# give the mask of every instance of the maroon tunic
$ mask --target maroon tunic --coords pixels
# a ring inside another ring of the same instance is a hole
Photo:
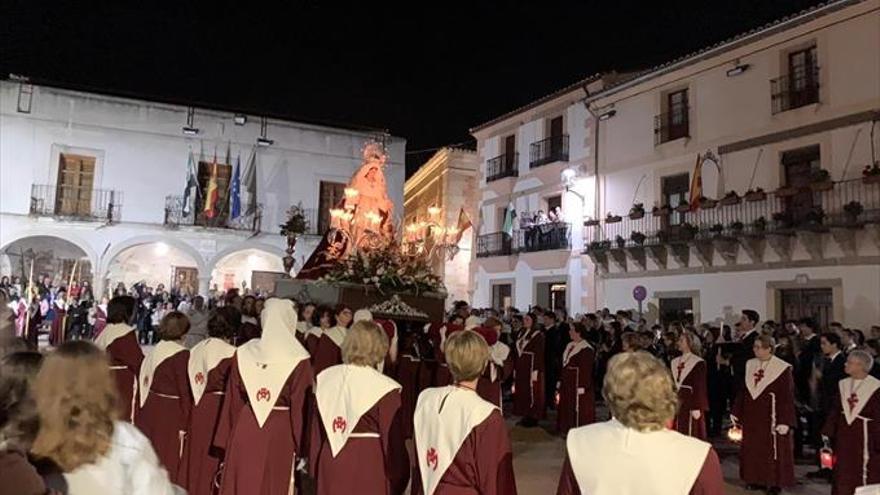
[[[318,345],[321,338],[311,333],[309,333],[304,340],[304,346],[309,353],[311,358],[312,363],[314,363],[315,353],[316,355]]]
[[[476,426],[465,439],[452,462],[443,475],[433,495],[513,495],[517,493],[512,461],[512,452],[507,429],[500,411],[495,410],[481,423]],[[423,495],[422,481],[420,472],[417,467],[413,472],[411,495]]]
[[[11,450],[0,449],[0,495],[47,495],[47,489],[43,479],[29,462],[25,453],[19,450],[9,449]]]
[[[514,381],[515,387],[513,405],[513,415],[527,417],[535,419],[543,419],[545,415],[545,399],[544,384],[545,362],[545,335],[534,329],[535,334],[516,358],[514,373]],[[537,371],[537,378],[533,381],[531,376],[533,371]]]
[[[851,424],[847,424],[844,412],[842,401],[837,400],[838,408],[830,414],[824,426],[822,433],[832,439],[832,444],[837,460],[834,469],[832,495],[852,495],[858,486],[880,483],[880,390],[873,393],[857,417]],[[866,452],[868,461],[866,466],[864,462]],[[867,438],[864,437],[867,428]]]
[[[181,486],[185,487],[190,495],[212,495],[214,491],[214,483],[222,458],[222,450],[213,448],[213,440],[225,395],[226,387],[233,358],[222,359],[208,374],[204,392],[198,404],[193,408],[186,438],[184,455],[179,478]]]
[[[105,350],[110,358],[110,368],[116,380],[119,397],[119,413],[122,420],[133,422],[134,417],[137,410],[136,403],[138,399],[137,394],[137,385],[141,364],[144,358],[143,353],[138,343],[135,331],[131,331],[113,341]]]
[[[320,338],[313,356],[313,365],[315,377],[325,369],[335,365],[342,364],[342,357],[340,348],[331,338],[323,334]]]
[[[356,434],[374,434],[379,436],[372,438],[350,437],[334,459],[320,416],[317,412],[312,416],[310,448],[311,471],[315,478],[317,495],[333,495],[346,493],[368,495],[399,495],[403,493],[409,480],[409,458],[405,447],[403,431],[403,418],[401,408],[401,396],[398,390],[393,390],[384,396],[368,411],[362,416],[352,431]]]
[[[707,380],[707,366],[705,360],[696,363],[688,375],[684,378],[678,391],[678,396],[680,405],[674,423],[674,428],[680,433],[701,439],[706,441],[707,437],[705,418],[705,414],[708,409]],[[694,409],[701,411],[699,419],[694,419],[691,413]],[[672,370],[674,377],[677,370]]]
[[[135,425],[150,440],[159,460],[168,472],[172,483],[181,484],[178,478],[183,451],[184,436],[189,424],[192,407],[192,398],[189,385],[187,368],[189,359],[189,351],[184,350],[178,352],[164,360],[155,369],[147,398],[143,406],[139,409],[135,419]]]
[[[58,308],[57,304],[54,308],[54,316],[51,325],[49,337],[49,343],[53,346],[57,346],[61,344],[66,337],[64,334],[66,325],[66,310]]]
[[[559,387],[559,404],[557,410],[557,431],[562,434],[566,434],[570,429],[595,422],[595,403],[593,381],[594,358],[595,354],[592,348],[587,347],[572,356],[561,371]]]
[[[418,396],[421,391],[430,386],[431,377],[430,372],[420,359],[410,354],[403,354],[398,358],[397,375],[396,379],[401,385],[401,413],[403,434],[404,438],[413,438],[413,418]]]
[[[740,477],[747,484],[784,488],[795,485],[793,457],[793,426],[797,424],[794,403],[794,388],[791,368],[787,367],[773,382],[769,384],[757,398],[753,399],[746,386],[742,386],[731,412],[739,419],[743,431],[740,452]],[[789,425],[789,432],[785,435],[771,434],[774,409],[776,425]],[[773,404],[775,397],[775,408]]]
[[[273,409],[261,429],[249,404],[247,391],[239,374],[237,360],[233,360],[229,375],[225,397],[213,444],[225,450],[225,456],[220,495],[275,495],[288,493],[296,453],[302,452],[301,446],[304,438],[304,416],[305,396],[310,393],[314,377],[309,360],[302,360],[292,372],[283,386]]]
[[[725,493],[723,477],[718,456],[714,449],[710,447],[707,454],[701,469],[688,495],[719,495]],[[557,491],[557,495],[591,495],[581,491],[579,487],[568,458],[566,458],[560,478]]]
[[[483,374],[478,381],[476,390],[479,396],[497,407],[501,408],[502,404],[502,383],[508,379],[513,373],[514,363],[513,352],[511,351],[501,366],[495,363],[490,360]],[[495,379],[492,381],[492,369],[494,369]]]

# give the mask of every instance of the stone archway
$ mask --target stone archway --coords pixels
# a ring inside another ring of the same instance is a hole
[[[219,254],[211,264],[212,268],[210,285],[222,291],[232,288],[257,290],[264,293],[274,291],[274,280],[284,276],[282,257],[284,251],[274,248],[270,251],[262,247],[242,247],[236,250],[227,250]]]
[[[121,282],[127,289],[135,284],[142,283],[149,287],[157,287],[161,284],[167,289],[179,288],[183,293],[194,294],[198,293],[200,288],[200,279],[207,271],[203,258],[194,248],[180,241],[162,236],[144,236],[131,239],[112,247],[102,261],[101,272],[103,280],[107,283],[107,291],[112,291]]]
[[[34,234],[21,236],[10,242],[0,249],[0,274],[21,277],[23,281],[29,276],[32,264],[35,282],[48,277],[52,285],[65,287],[72,282],[80,283],[84,281],[93,284],[94,272],[94,253],[88,245],[75,239],[62,238],[55,235]]]

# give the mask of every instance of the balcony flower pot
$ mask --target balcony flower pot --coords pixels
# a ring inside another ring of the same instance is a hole
[[[830,179],[825,181],[811,183],[809,187],[814,192],[819,192],[831,190],[833,187],[833,183]]]
[[[602,252],[610,249],[611,245],[611,241],[605,240],[607,241],[594,241],[589,244],[588,252]]]
[[[758,233],[762,233],[766,231],[766,227],[767,223],[765,218],[762,216],[755,220],[752,225],[755,232]]]
[[[689,203],[688,202],[683,200],[676,208],[676,211],[680,213],[685,213],[689,211],[690,211],[691,207]]]
[[[870,185],[875,184],[880,184],[880,173],[875,174],[864,175],[862,180],[864,184]]]
[[[714,224],[709,229],[711,233],[717,236],[720,236],[723,232],[724,228],[722,224]]]
[[[743,223],[739,221],[734,221],[736,222],[732,222],[729,226],[730,231],[735,235],[737,235],[741,234],[744,229],[744,225]]]
[[[845,214],[845,218],[847,223],[852,224],[857,223],[858,217],[862,214],[864,210],[863,206],[860,202],[856,201],[852,201],[844,205],[843,209]]]
[[[718,201],[716,200],[704,197],[701,197],[699,202],[700,208],[705,209],[713,209],[718,205]]]
[[[637,231],[633,231],[635,232],[632,232],[630,237],[633,242],[637,245],[640,246],[644,245],[646,238],[645,234],[642,233]]]
[[[785,229],[790,228],[792,223],[792,218],[790,212],[785,211],[773,213],[772,218],[778,228]]]
[[[681,225],[678,236],[681,240],[685,241],[689,241],[693,240],[698,232],[698,228],[694,226],[687,223]]]
[[[591,220],[586,220],[583,225],[586,227],[594,227],[600,225],[600,220],[596,219],[589,219]]]
[[[659,207],[654,207],[651,214],[655,217],[664,217],[668,216],[671,212],[671,208],[666,205]]]
[[[813,207],[810,211],[806,213],[804,219],[807,225],[814,227],[822,226],[825,219],[826,215],[822,207]]]
[[[789,186],[785,186],[776,190],[775,193],[776,196],[785,198],[794,196],[800,192],[800,189],[795,187]]]
[[[618,223],[622,221],[622,217],[618,215],[613,215],[609,214],[605,219],[605,223],[608,224]]]
[[[625,247],[626,241],[622,236],[618,235],[615,239],[615,243],[618,249],[622,249]]]
[[[748,202],[753,202],[762,201],[766,199],[767,195],[762,188],[758,188],[754,190],[749,190],[745,195],[745,200]]]
[[[740,198],[738,194],[734,191],[730,191],[720,200],[721,206],[730,206],[735,205],[740,203]]]
[[[629,213],[629,218],[632,220],[642,219],[645,215],[644,205],[641,203],[634,204]]]

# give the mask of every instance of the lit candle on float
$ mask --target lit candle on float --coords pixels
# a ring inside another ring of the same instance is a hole
[[[350,187],[346,187],[344,190],[344,194],[346,198],[350,199],[355,197],[360,193],[355,189]]]
[[[433,217],[439,215],[442,210],[439,207],[435,206],[429,206],[427,210],[429,214]]]

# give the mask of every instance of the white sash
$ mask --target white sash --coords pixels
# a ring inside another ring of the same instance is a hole
[[[672,359],[670,366],[673,378],[675,381],[676,389],[680,389],[688,376],[698,363],[705,361],[697,355],[690,353]],[[678,370],[680,364],[684,365],[679,376]]]
[[[139,377],[140,390],[139,401],[142,409],[148,397],[153,381],[155,370],[167,359],[182,351],[188,350],[178,343],[173,341],[160,341],[155,347],[150,354],[145,357],[141,365]]]
[[[194,346],[190,351],[190,356],[188,362],[188,377],[195,405],[197,406],[205,390],[209,373],[223,360],[232,356],[235,352],[236,348],[219,338],[209,337]]]
[[[567,365],[571,358],[576,355],[583,350],[587,348],[593,349],[592,347],[586,340],[582,340],[577,342],[570,342],[566,347],[563,354],[563,367]]]
[[[463,442],[475,427],[484,421],[497,407],[481,398],[473,391],[454,386],[425,389],[419,396],[414,416],[415,440],[417,451],[417,460],[422,480],[423,495],[433,495],[440,481],[457,454]]]
[[[507,359],[510,353],[510,348],[505,344],[497,340],[493,345],[489,347],[489,358],[490,378],[491,382],[495,382],[497,378],[497,368],[503,368],[505,360]]]
[[[99,336],[95,339],[94,344],[103,350],[105,350],[117,339],[124,336],[130,332],[134,332],[134,328],[124,323],[113,323],[106,326]]]
[[[344,327],[335,326],[323,332],[323,335],[329,338],[336,346],[341,348],[343,342],[348,331]]]
[[[593,495],[649,494],[654,495],[688,495],[701,471],[710,447],[708,443],[666,429],[650,432],[642,432],[626,427],[613,418],[609,421],[577,428],[570,431],[566,441],[569,460],[581,493]]]
[[[363,414],[373,408],[380,399],[393,390],[401,390],[401,385],[370,367],[343,364],[327,368],[318,375],[315,391],[316,401],[324,429],[334,458],[337,456],[352,435],[352,431],[358,423]]]
[[[780,376],[790,365],[783,360],[772,355],[763,368],[764,375],[756,385],[755,380],[755,373],[761,369],[761,361],[757,358],[750,359],[746,364],[745,381],[745,385],[753,400],[758,398],[764,390]]]
[[[308,334],[309,330],[309,326],[308,322],[304,321],[299,321],[296,326],[296,332],[304,335]]]
[[[306,337],[310,336],[314,336],[320,339],[324,332],[323,332],[322,328],[318,326],[314,326],[309,329],[307,333]]]
[[[516,345],[519,355],[523,354],[525,349],[538,332],[536,329],[533,328],[516,340]]]
[[[267,300],[261,315],[263,332],[260,339],[254,339],[240,346],[236,353],[236,359],[243,384],[247,392],[250,405],[260,428],[264,425],[275,405],[283,387],[292,372],[301,361],[310,358],[308,353],[294,336],[297,319],[292,301],[274,298]]]
[[[866,405],[873,395],[880,387],[880,381],[872,376],[868,375],[860,384],[853,388],[854,382],[853,378],[847,378],[839,382],[839,392],[841,404],[847,425],[851,425],[857,419]],[[854,391],[857,400],[851,410],[848,400]]]

